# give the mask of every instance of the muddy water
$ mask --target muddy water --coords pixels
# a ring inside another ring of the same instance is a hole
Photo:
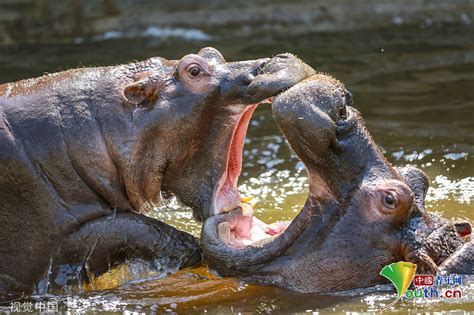
[[[424,169],[431,181],[427,204],[429,210],[442,212],[445,217],[463,217],[474,221],[474,32],[473,26],[412,28],[401,27],[376,32],[333,34],[296,34],[290,37],[280,37],[271,31],[252,34],[250,26],[243,29],[244,36],[230,37],[222,30],[196,41],[191,36],[168,38],[157,36],[138,38],[99,38],[91,42],[79,40],[77,45],[19,47],[0,50],[0,83],[79,66],[115,64],[156,55],[174,58],[210,45],[220,49],[229,60],[255,58],[290,51],[298,55],[317,69],[331,74],[343,81],[352,92],[356,107],[361,111],[374,138],[394,165],[414,165]],[[58,299],[63,310],[121,312],[125,310],[136,311],[238,312],[249,311],[265,312],[278,311],[304,312],[309,310],[323,312],[348,310],[356,312],[374,311],[393,300],[395,296],[391,286],[387,285],[324,296],[300,295],[274,288],[242,284],[234,279],[220,279],[203,267],[184,271],[163,279],[151,278],[124,285],[108,291],[83,293],[70,297],[52,296],[47,299]],[[294,218],[306,200],[307,180],[303,165],[292,154],[273,121],[269,106],[262,105],[256,112],[251,122],[245,147],[243,172],[239,182],[241,193],[258,197],[256,213],[259,218],[268,222]],[[401,301],[394,307],[394,311],[431,312],[442,310],[474,311],[474,281],[466,279],[460,288],[464,297],[456,300],[434,300]],[[191,212],[171,200],[169,204],[150,214],[198,236],[201,226],[192,220]]]

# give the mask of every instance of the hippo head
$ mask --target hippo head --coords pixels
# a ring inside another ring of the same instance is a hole
[[[438,217],[426,214],[424,210],[424,200],[428,185],[427,177],[423,172],[415,168],[396,169],[390,165],[370,136],[358,111],[352,107],[350,95],[341,83],[329,76],[318,74],[305,80],[276,97],[273,103],[273,112],[278,125],[295,153],[306,166],[309,180],[309,193],[304,207],[291,223],[276,223],[268,225],[254,218],[251,207],[245,204],[227,213],[211,217],[205,222],[202,233],[202,241],[205,258],[211,268],[226,276],[236,276],[250,282],[275,285],[300,292],[331,292],[375,285],[383,281],[379,273],[383,266],[396,261],[414,261],[423,269],[436,272],[437,266],[449,255],[464,243],[470,229],[465,225],[455,225]]]
[[[290,87],[311,74],[312,70],[292,54],[281,54],[272,58],[235,62],[226,62],[220,52],[212,48],[204,48],[197,54],[186,55],[180,60],[166,60],[159,58],[152,59],[160,65],[152,69],[140,72],[135,81],[123,87],[124,102],[134,109],[131,114],[133,127],[138,130],[136,139],[129,140],[134,144],[131,161],[127,161],[124,172],[124,186],[132,207],[141,212],[149,210],[158,203],[162,191],[174,193],[180,201],[194,209],[195,218],[202,219],[221,212],[223,208],[236,205],[241,201],[236,185],[241,170],[241,157],[247,126],[258,103],[265,100]]]

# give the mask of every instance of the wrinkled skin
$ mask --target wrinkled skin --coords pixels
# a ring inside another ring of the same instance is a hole
[[[417,264],[417,273],[428,273],[435,274],[439,273],[458,274],[474,274],[474,241],[469,241],[472,230],[470,223],[464,222],[452,222],[443,218],[438,214],[426,212],[421,215],[416,215],[410,220],[409,225],[402,233],[402,241],[406,249],[405,256],[405,260],[412,262]]]
[[[303,209],[287,228],[275,235],[268,232],[268,237],[245,246],[231,246],[240,235],[238,228],[246,220],[253,219],[253,228],[258,222],[240,208],[212,217],[205,222],[202,233],[203,254],[209,266],[224,276],[235,276],[249,282],[276,286],[304,293],[318,293],[338,291],[370,286],[385,282],[379,273],[383,266],[396,261],[409,261],[417,263],[421,272],[431,272],[461,270],[472,274],[472,242],[469,242],[470,224],[465,222],[456,224],[424,211],[424,201],[428,187],[428,179],[422,171],[412,167],[396,169],[390,165],[370,136],[358,111],[352,107],[350,94],[339,81],[325,75],[317,74],[293,87],[276,97],[273,103],[273,112],[277,123],[295,153],[307,167],[309,182],[309,195]],[[274,224],[266,227],[266,231],[275,231]]]
[[[93,274],[104,272],[106,266],[114,266],[125,260],[176,257],[163,266],[175,269],[198,263],[200,259],[200,247],[193,237],[152,219],[140,216],[159,204],[162,191],[174,193],[180,201],[194,209],[196,218],[206,218],[213,209],[218,182],[227,168],[229,147],[236,124],[248,108],[308,77],[303,63],[293,55],[287,54],[252,61],[226,62],[221,54],[213,48],[204,48],[199,53],[185,56],[179,60],[152,58],[145,61],[110,67],[77,69],[53,74],[34,79],[0,85],[0,220],[0,299],[8,298],[13,292],[30,293],[38,281],[47,274],[48,268],[55,270],[64,263],[75,264],[85,267],[97,266]],[[62,256],[65,249],[76,251]],[[101,257],[102,263],[97,265],[95,257]]]

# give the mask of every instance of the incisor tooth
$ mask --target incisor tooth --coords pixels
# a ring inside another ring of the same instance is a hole
[[[228,222],[221,222],[223,223],[219,223],[217,227],[218,235],[219,238],[223,243],[228,244],[229,244],[230,240],[230,227]]]
[[[253,213],[253,209],[251,205],[246,203],[244,203],[240,206],[242,207],[242,212],[243,216],[251,216]]]

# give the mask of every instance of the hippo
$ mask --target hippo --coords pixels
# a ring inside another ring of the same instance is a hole
[[[384,266],[397,261],[417,263],[419,272],[454,272],[473,273],[473,243],[470,239],[471,227],[470,222],[451,222],[436,214],[425,211],[424,202],[429,182],[427,176],[419,169],[412,167],[394,168],[386,159],[371,137],[360,114],[352,105],[351,95],[341,83],[330,76],[318,73],[275,97],[272,108],[276,122],[294,152],[305,165],[308,173],[309,191],[305,205],[293,221],[267,224],[254,217],[252,207],[245,202],[231,210],[207,219],[203,226],[201,238],[204,258],[210,268],[222,276],[238,277],[246,282],[265,285],[272,285],[302,293],[327,293],[371,286],[385,282],[379,273]]]
[[[274,57],[247,61],[227,62],[219,51],[213,48],[204,48],[196,54],[189,54],[178,60],[168,60],[158,57],[117,66],[77,69],[46,75],[38,78],[0,85],[0,223],[0,297],[4,300],[22,294],[47,292],[50,285],[68,285],[71,276],[81,274],[84,281],[122,263],[141,260],[164,271],[173,270],[200,263],[202,258],[199,242],[192,236],[144,215],[160,203],[161,196],[173,194],[183,204],[192,208],[196,219],[203,219],[240,199],[234,181],[241,168],[241,152],[248,123],[257,104],[292,86],[312,74],[310,68],[292,54],[281,54]]]

